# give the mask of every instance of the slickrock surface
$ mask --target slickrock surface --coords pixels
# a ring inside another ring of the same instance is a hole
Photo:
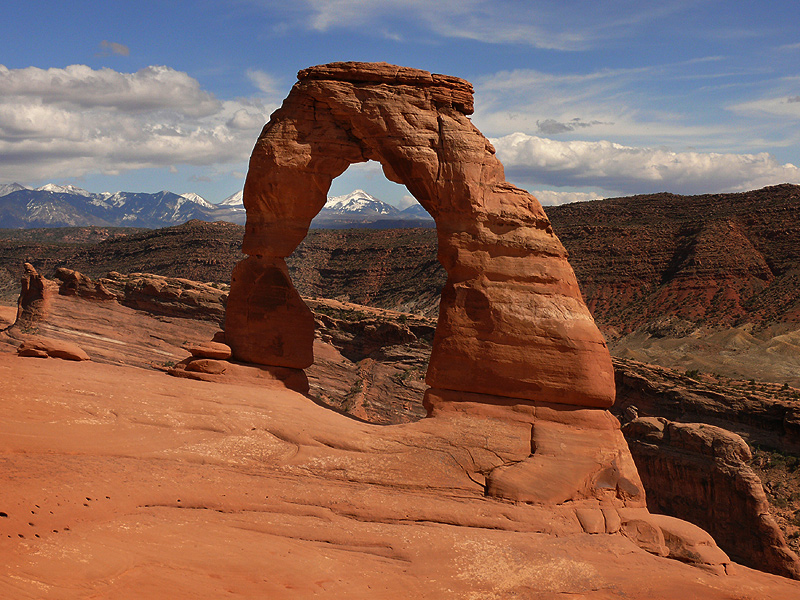
[[[794,579],[800,579],[800,559],[789,547],[769,509],[769,505],[760,480],[747,463],[752,459],[749,448],[739,436],[723,429],[705,424],[673,422],[663,418],[640,417],[624,425],[623,430],[648,493],[648,506],[652,512],[671,515],[706,527],[718,543],[738,562]]]
[[[622,534],[584,534],[596,514],[569,503],[555,509],[485,498],[476,467],[513,460],[510,449],[528,440],[506,422],[454,414],[407,425],[386,427],[361,423],[320,407],[297,393],[253,386],[209,383],[168,377],[162,373],[93,362],[42,361],[0,352],[4,397],[0,436],[4,483],[0,503],[0,596],[17,599],[68,598],[329,598],[548,599],[565,595],[593,599],[751,598],[783,600],[800,595],[799,583],[737,566],[726,576],[643,551]],[[598,513],[601,521],[613,525],[614,509]],[[617,527],[635,528],[637,521],[628,514]],[[700,539],[691,552],[703,549]]]
[[[46,338],[59,345],[73,345],[88,354],[93,361],[149,367],[166,368],[184,359],[188,352],[180,347],[187,342],[201,343],[211,339],[220,326],[217,321],[224,310],[223,300],[225,292],[204,284],[146,274],[123,275],[111,272],[110,277],[94,281],[76,271],[64,269],[59,272],[64,281],[47,280],[30,267],[23,281],[23,289],[36,290],[33,294],[23,294],[15,318],[9,318],[7,328],[0,332],[0,346],[4,342],[15,347]],[[106,291],[102,294],[97,293],[98,286]]]
[[[150,576],[169,582],[171,597],[214,597],[220,587],[196,588],[197,581],[206,581],[209,572],[218,584],[243,596],[260,596],[268,586],[263,580],[286,582],[287,597],[306,597],[310,595],[303,574],[319,560],[325,565],[325,572],[331,575],[347,561],[337,549],[330,558],[331,540],[349,554],[355,548],[385,547],[377,564],[365,560],[363,568],[387,577],[364,578],[373,595],[378,581],[389,588],[386,598],[398,594],[403,587],[420,592],[414,597],[506,597],[516,594],[545,598],[551,597],[555,590],[594,594],[601,598],[618,597],[671,597],[672,590],[686,590],[685,583],[668,578],[689,578],[702,588],[691,588],[690,592],[713,598],[715,593],[725,590],[746,571],[731,564],[705,533],[688,524],[647,513],[630,500],[640,492],[638,482],[630,480],[630,468],[619,461],[626,457],[619,454],[616,424],[603,410],[569,409],[572,415],[564,421],[566,407],[518,406],[509,411],[508,399],[496,398],[493,404],[478,394],[479,405],[468,408],[462,400],[456,404],[444,402],[435,407],[436,418],[400,427],[379,427],[358,422],[311,404],[301,396],[293,396],[315,416],[311,418],[293,408],[285,420],[272,421],[287,390],[273,379],[243,374],[246,367],[222,360],[190,357],[184,363],[202,363],[195,372],[211,376],[204,382],[172,383],[173,378],[150,379],[151,375],[136,369],[113,370],[106,373],[85,371],[68,374],[50,365],[46,371],[57,383],[39,382],[39,372],[29,372],[37,360],[20,358],[10,368],[26,381],[35,379],[45,393],[22,386],[9,387],[9,393],[29,398],[19,406],[23,416],[10,418],[7,431],[0,429],[0,447],[7,448],[6,439],[17,440],[21,445],[7,457],[6,463],[33,473],[35,469],[17,462],[19,448],[26,447],[27,457],[32,458],[29,443],[35,438],[29,431],[40,433],[46,437],[33,445],[48,453],[48,460],[35,463],[49,468],[39,482],[23,488],[21,504],[35,497],[47,499],[48,509],[34,499],[30,509],[11,512],[0,507],[9,517],[0,517],[0,526],[20,524],[19,531],[3,531],[5,541],[16,540],[24,545],[11,550],[11,564],[24,569],[22,574],[12,570],[6,580],[15,597],[40,597],[35,594],[51,585],[55,588],[43,597],[79,597],[91,590],[120,597],[136,597],[144,592],[156,598],[161,590],[150,588]],[[364,313],[356,319],[343,320],[345,306],[332,302],[321,311],[317,301],[313,304],[319,320],[326,321],[320,331],[317,347],[337,348],[354,359],[390,349],[393,344],[407,348],[417,340],[424,341],[433,328],[423,320],[362,307]],[[717,578],[703,582],[703,570],[700,578],[676,573],[661,581],[667,591],[633,580],[630,569],[636,569],[641,551],[637,546],[657,555],[667,555],[717,573]],[[460,533],[466,533],[469,547],[476,551],[469,560],[488,561],[484,566],[491,573],[476,583],[472,578],[462,578],[465,556],[461,550],[446,549],[434,568],[428,559],[422,559],[423,545],[430,545],[429,529],[446,522],[447,539],[461,548]],[[125,323],[124,344],[117,348],[116,360],[130,364],[140,364],[141,351],[133,348],[145,338],[137,332],[142,329],[149,333],[177,319],[163,317],[158,322],[146,311],[136,311]],[[97,307],[125,309],[113,301],[58,295],[50,307],[68,306],[83,317],[68,334],[79,337],[93,320],[106,321],[117,316],[112,312],[93,312]],[[603,552],[610,551],[619,557],[620,578],[608,587],[597,587],[597,578],[586,587],[568,580],[579,573],[570,566],[574,560],[592,572],[606,572],[606,566],[598,567]],[[84,474],[77,478],[81,485],[94,486],[100,481],[105,492],[76,496],[65,490],[75,490],[50,472],[54,465],[67,464]],[[288,462],[274,458],[275,445],[311,437],[323,443],[308,455],[314,467],[304,463],[297,468],[298,456],[307,456],[302,443],[293,451],[290,447],[285,454],[296,456]],[[364,587],[360,581],[355,581],[351,565],[346,579],[339,577],[325,591],[335,596],[358,597]],[[81,552],[95,563],[90,574],[67,563],[51,564],[49,557],[56,549],[71,556]],[[497,499],[527,489],[514,480],[521,474],[524,479],[549,480],[548,486],[528,489],[528,496],[516,498],[532,504],[517,504]],[[14,427],[18,420],[32,419],[30,397],[46,406],[43,428],[30,423],[30,429]],[[322,439],[315,433],[319,415],[329,415],[347,425],[344,429],[326,433]],[[298,545],[304,547],[306,570],[276,567],[276,556],[300,556]],[[273,558],[267,565],[236,553],[235,549],[245,544],[265,548],[263,555]],[[757,576],[754,580],[748,574],[748,589],[757,589],[766,596],[783,591]],[[226,570],[219,566],[218,539],[210,540],[208,531],[225,538],[230,555]],[[386,441],[386,435],[402,449],[400,454],[374,456],[375,449]],[[74,434],[65,459],[53,462],[51,448],[54,438],[56,448]],[[175,559],[170,557],[178,543],[191,545],[194,551],[180,554],[187,563],[175,567]],[[302,479],[290,485],[293,495],[285,496],[285,486],[295,476],[286,474],[296,467],[295,471],[311,477],[311,482]],[[252,490],[264,485],[267,508],[253,503]],[[220,335],[211,333],[212,323],[195,321],[201,331],[206,327],[205,339],[222,340]],[[369,438],[367,443],[349,428],[353,424],[366,428]],[[81,538],[54,537],[76,531],[75,521],[80,522]],[[392,568],[394,552],[406,566],[400,573]],[[330,474],[339,486],[334,494],[323,482]],[[332,458],[325,453],[332,448],[345,448],[345,455]],[[214,368],[222,364],[224,376],[231,369],[236,376],[215,379],[219,374]],[[588,466],[604,463],[612,467],[607,469],[590,468],[591,478],[585,480]],[[505,537],[510,531],[527,532],[524,540]],[[154,448],[137,453],[146,442],[152,433]],[[451,461],[455,474],[446,475],[449,467],[438,466],[442,460]],[[209,346],[195,337],[186,348]],[[508,563],[508,548],[515,548],[519,556]],[[219,470],[220,461],[235,463],[235,468]],[[530,562],[536,556],[542,557],[543,564],[533,569]],[[297,501],[306,504],[303,515],[297,516]],[[166,535],[167,543],[154,541],[158,531]],[[111,426],[111,432],[86,428],[90,426]],[[481,502],[475,510],[465,498],[474,498]],[[420,456],[409,462],[406,453],[422,452]],[[165,573],[153,564],[171,564]],[[596,540],[608,536],[613,538],[611,545]],[[209,436],[213,441],[197,442],[197,436]],[[413,492],[406,507],[404,490]],[[65,538],[78,546],[60,546]],[[610,451],[616,457],[611,460],[600,456]],[[453,484],[452,477],[465,478],[463,483]],[[529,460],[534,447],[539,461]],[[389,524],[403,526],[399,535]],[[125,379],[125,390],[119,390],[118,381]],[[123,501],[104,505],[98,501],[110,502],[122,497]],[[430,500],[435,504],[432,513],[426,507]],[[568,538],[567,550],[565,555],[560,549]],[[706,584],[714,586],[717,591],[702,589]],[[46,550],[32,544],[49,543]],[[29,514],[31,518],[23,523],[19,517]],[[326,514],[325,524],[320,526],[319,517]],[[13,311],[8,310],[5,319],[13,319]],[[62,408],[68,412],[66,416],[55,414]],[[127,575],[118,577],[116,569],[122,569]],[[371,490],[376,486],[381,491],[376,497]],[[254,421],[253,412],[265,411]],[[522,510],[523,517],[508,517]],[[181,388],[181,384],[207,386]],[[275,509],[276,498],[280,499],[281,506]],[[721,589],[717,581],[720,577],[724,578]],[[355,488],[358,502],[351,498]],[[267,541],[257,539],[269,533]],[[245,474],[232,472],[241,467]],[[49,318],[59,317],[57,309]],[[315,492],[317,483],[325,488]],[[45,289],[55,285],[45,281]],[[629,552],[638,557],[631,562]],[[493,514],[499,509],[500,521]],[[174,346],[176,352],[189,353]],[[145,519],[148,527],[140,526]],[[368,538],[378,534],[378,540]]]
[[[486,394],[581,406],[608,407],[614,402],[613,372],[605,343],[584,304],[567,255],[536,198],[508,183],[493,148],[467,118],[472,111],[472,88],[468,81],[382,63],[333,63],[300,71],[298,82],[263,131],[253,151],[244,190],[247,221],[242,250],[249,256],[234,269],[224,329],[236,359],[298,369],[312,364],[313,319],[291,283],[285,260],[306,236],[312,219],[323,207],[331,181],[353,163],[379,160],[388,179],[405,185],[437,222],[439,260],[449,274],[441,298],[439,320],[426,382],[436,390]]]

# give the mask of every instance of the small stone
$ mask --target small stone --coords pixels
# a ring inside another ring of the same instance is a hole
[[[214,374],[221,374],[225,372],[229,363],[219,360],[204,358],[199,358],[190,361],[186,364],[185,369],[187,371],[199,373]]]
[[[69,342],[40,337],[27,339],[18,347],[17,352],[19,356],[46,357],[58,358],[66,360],[81,361],[90,360],[88,354],[78,346]]]
[[[207,341],[209,342],[187,343],[181,347],[190,352],[192,356],[200,358],[205,358],[221,360],[228,360],[231,356],[231,348],[227,345],[219,342],[215,342]]]

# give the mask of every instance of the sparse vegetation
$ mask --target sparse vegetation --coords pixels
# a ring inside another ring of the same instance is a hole
[[[699,380],[700,375],[700,371],[696,369],[692,369],[690,370],[686,370],[684,374],[687,377],[694,380]]]

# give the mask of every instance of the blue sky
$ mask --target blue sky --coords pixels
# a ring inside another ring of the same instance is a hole
[[[77,185],[92,191],[194,191],[214,203],[241,189],[249,154],[260,130],[305,67],[340,60],[383,61],[468,78],[476,88],[474,123],[494,144],[512,182],[533,192],[545,204],[658,191],[688,194],[744,190],[785,182],[800,183],[800,5],[799,1],[553,1],[453,0],[427,1],[302,0],[293,2],[262,0],[138,2],[32,2],[15,7],[0,42],[0,184],[16,181],[30,187],[52,182]],[[406,189],[386,181],[375,164],[352,167],[333,183],[332,196],[359,187],[399,206],[410,202]]]

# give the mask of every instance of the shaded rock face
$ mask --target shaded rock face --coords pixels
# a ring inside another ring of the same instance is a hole
[[[800,559],[790,548],[769,510],[769,505],[759,478],[746,463],[751,457],[749,448],[740,436],[715,426],[695,423],[675,423],[664,418],[644,417],[635,419],[622,427],[648,495],[648,509],[699,524],[709,531],[722,549],[734,560],[749,566],[791,578],[800,579]]]
[[[263,130],[253,152],[244,191],[247,222],[242,251],[249,256],[234,268],[225,322],[226,339],[240,361],[304,369],[312,363],[313,319],[289,280],[285,260],[305,237],[313,217],[323,208],[331,182],[351,164],[373,160],[380,162],[388,179],[405,185],[437,222],[438,256],[448,275],[441,299],[439,319],[426,381],[435,397],[474,393],[586,407],[609,407],[614,401],[613,371],[607,347],[584,303],[566,253],[536,198],[506,182],[503,169],[492,147],[466,117],[472,112],[472,86],[465,80],[381,63],[335,63],[301,70],[297,84]]]

